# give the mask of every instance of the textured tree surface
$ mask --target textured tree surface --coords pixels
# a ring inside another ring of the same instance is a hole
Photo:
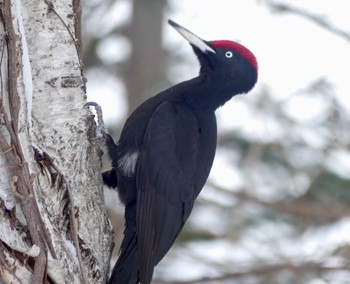
[[[99,148],[88,138],[94,136],[94,123],[91,115],[83,107],[85,100],[85,80],[82,73],[80,27],[80,19],[81,9],[79,1],[42,1],[34,0],[15,1],[5,0],[0,3],[0,61],[1,65],[0,98],[0,271],[0,283],[104,283],[108,274],[110,254],[113,244],[111,227],[105,213],[100,177]]]

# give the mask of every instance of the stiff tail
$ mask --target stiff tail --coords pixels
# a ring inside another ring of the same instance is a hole
[[[126,230],[122,244],[121,249],[121,253],[119,257],[117,262],[114,267],[108,284],[135,284],[139,283],[139,263],[137,249],[137,242],[135,232],[130,231]]]

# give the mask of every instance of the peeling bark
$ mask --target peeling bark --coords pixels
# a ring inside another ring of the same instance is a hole
[[[105,212],[100,177],[100,163],[98,146],[88,141],[88,137],[93,135],[95,126],[90,113],[82,108],[85,102],[85,81],[81,59],[80,20],[81,10],[80,1],[3,0],[0,4],[0,183],[0,280],[9,283],[104,283],[108,274],[111,249],[113,245],[111,226]]]

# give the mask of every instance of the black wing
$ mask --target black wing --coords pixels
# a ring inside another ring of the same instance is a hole
[[[146,130],[137,168],[137,208],[136,217],[138,250],[140,265],[140,283],[150,283],[154,267],[164,256],[176,239],[191,211],[196,194],[195,181],[194,181],[198,151],[199,128],[197,118],[186,105],[168,102],[164,102],[156,109],[151,118]]]

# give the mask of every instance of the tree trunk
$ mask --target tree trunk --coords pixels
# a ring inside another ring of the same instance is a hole
[[[167,79],[166,68],[167,51],[163,48],[162,43],[163,11],[167,5],[167,1],[149,0],[151,1],[141,1],[133,0],[133,10],[132,21],[129,27],[129,38],[132,45],[132,54],[124,74],[124,80],[128,94],[128,98],[129,112],[132,111],[148,98],[163,90],[166,86]]]
[[[0,179],[0,283],[104,283],[108,274],[111,249],[113,245],[111,226],[105,213],[100,176],[99,148],[93,141],[89,142],[88,137],[94,137],[95,124],[88,110],[83,109],[85,98],[85,81],[82,73],[80,27],[81,6],[79,0],[66,1],[34,0],[1,0],[0,5]]]

